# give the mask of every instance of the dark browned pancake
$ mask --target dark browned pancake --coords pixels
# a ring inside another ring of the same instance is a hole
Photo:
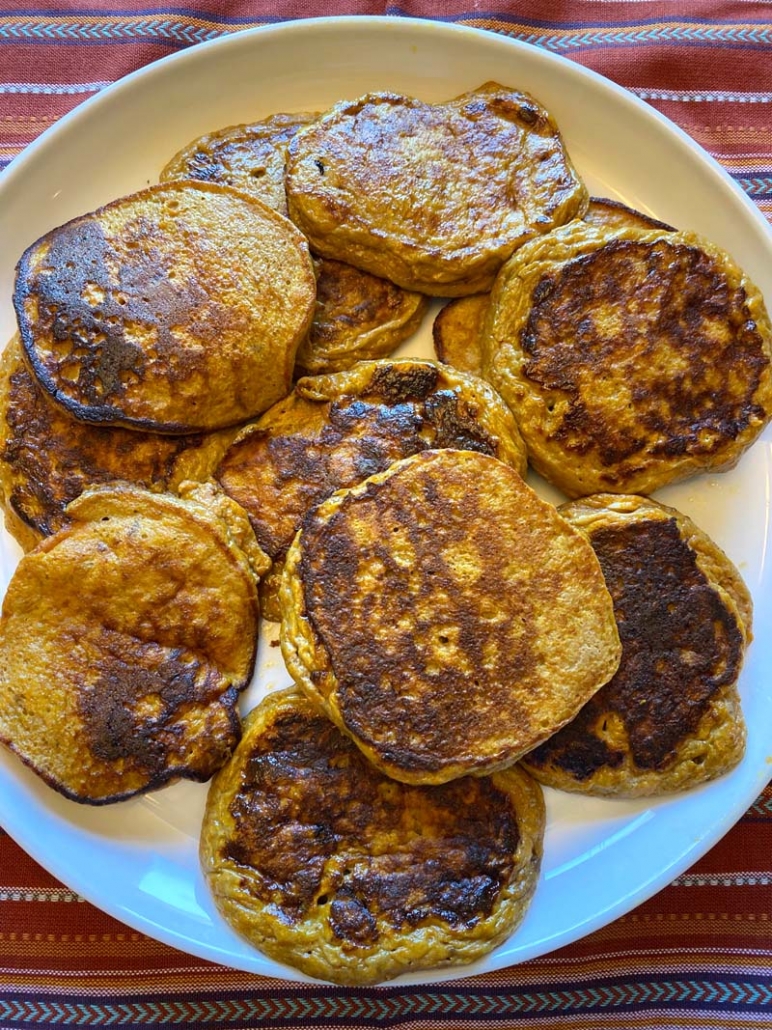
[[[511,934],[525,913],[538,879],[544,829],[544,806],[539,786],[520,770],[509,770],[490,777],[469,777],[435,789],[403,785],[380,775],[342,734],[302,696],[291,690],[269,695],[246,719],[244,736],[230,763],[211,783],[201,838],[201,866],[220,913],[237,931],[265,953],[312,976],[342,984],[371,984],[410,971],[472,962]]]
[[[0,359],[0,494],[4,508],[6,528],[26,551],[68,523],[65,508],[88,486],[120,480],[155,489],[175,491],[184,480],[204,480],[210,477],[237,430],[182,436],[152,434],[115,427],[93,426],[75,419],[40,388],[22,360],[18,339],[11,342]]]
[[[428,309],[429,300],[420,294],[403,290],[387,280],[334,260],[321,258],[314,261],[317,272],[317,302],[313,321],[307,336],[298,349],[295,372],[296,376],[324,374],[349,369],[358,361],[386,357],[417,330]]]
[[[745,732],[737,683],[751,629],[751,598],[738,572],[724,553],[686,515],[648,499],[623,495],[597,495],[560,507],[561,514],[586,533],[600,561],[613,600],[623,648],[619,671],[583,708],[577,718],[527,756],[523,762],[544,784],[587,794],[627,796],[653,795],[681,790],[723,774],[737,764],[744,754]]]
[[[223,489],[247,511],[261,546],[274,562],[274,569],[264,583],[262,595],[266,617],[281,618],[275,595],[285,553],[306,511],[339,490],[387,468],[394,461],[425,449],[443,447],[468,448],[497,456],[522,474],[526,469],[525,454],[511,413],[486,383],[430,362],[413,359],[361,363],[346,373],[300,379],[291,395],[236,437],[215,474]]]
[[[117,200],[52,230],[26,250],[18,265],[14,301],[26,358],[41,385],[69,412],[84,421],[161,432],[179,433],[224,428],[255,416],[289,392],[298,345],[310,326],[316,293],[314,272],[305,240],[289,221],[261,203],[222,185],[187,182],[166,183]]]
[[[446,103],[429,104],[407,96],[383,92],[340,103],[294,137],[289,146],[286,179],[290,217],[308,237],[314,252],[352,264],[410,290],[441,296],[458,296],[489,290],[497,271],[514,250],[529,239],[582,214],[589,198],[566,152],[553,118],[533,97],[495,83],[488,83]]]
[[[482,374],[482,336],[489,300],[489,294],[478,294],[449,301],[440,311],[433,322],[433,343],[438,360],[462,371],[478,375]],[[620,227],[657,228],[669,231],[672,227],[626,205],[608,198],[592,197],[582,220],[588,224],[609,227]]]
[[[523,247],[502,270],[493,292],[483,338],[483,372],[514,411],[534,468],[571,497],[606,491],[647,494],[668,483],[700,472],[730,469],[772,417],[772,326],[760,292],[728,254],[696,234],[634,228],[603,229],[577,221]]]
[[[299,129],[313,121],[318,115],[309,113],[276,113],[265,119],[246,124],[231,126],[204,135],[192,141],[169,161],[159,175],[162,182],[190,179],[198,181],[220,183],[254,196],[282,214],[286,216],[285,172],[286,152],[289,142]]]
[[[620,648],[611,601],[595,556],[585,537],[531,490],[513,469],[492,457],[471,451],[433,450],[407,458],[349,490],[342,490],[308,513],[288,553],[282,583],[282,649],[290,674],[380,770],[404,782],[437,784],[468,773],[485,773],[511,765],[566,723],[617,670]]]
[[[48,784],[72,800],[93,804],[115,802],[159,787],[179,777],[205,781],[227,760],[241,733],[237,699],[252,675],[257,644],[258,602],[254,560],[260,557],[244,514],[225,498],[213,499],[207,489],[185,500],[124,485],[85,491],[68,509],[70,524],[21,559],[5,595],[0,626],[0,740]]]

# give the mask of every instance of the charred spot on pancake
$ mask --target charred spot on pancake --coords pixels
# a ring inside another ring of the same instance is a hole
[[[532,292],[532,309],[521,335],[521,346],[529,356],[524,373],[545,391],[561,391],[569,396],[568,409],[553,434],[571,449],[597,448],[604,465],[611,466],[634,455],[653,434],[666,438],[653,446],[653,453],[671,456],[688,452],[709,454],[728,439],[732,440],[765,412],[752,400],[768,362],[757,327],[749,315],[744,291],[731,291],[725,276],[705,253],[694,247],[620,240],[567,264],[559,272],[543,277]],[[634,416],[632,427],[615,429],[607,419],[601,419],[593,402],[590,380],[615,362],[628,369]],[[725,373],[727,362],[743,373],[742,392],[738,394],[736,377],[729,387]],[[669,375],[660,373],[663,350],[668,353]]]
[[[609,713],[621,720],[632,759],[639,769],[656,771],[664,769],[682,743],[693,734],[714,698],[737,678],[744,650],[744,637],[736,619],[698,565],[691,547],[685,542],[674,519],[657,519],[592,530],[591,543],[597,554],[613,601],[623,650],[618,672],[566,727],[527,756],[534,769],[550,763],[583,781],[605,766],[618,767],[625,753],[603,741],[603,720]]]
[[[288,922],[296,922],[315,910],[323,910],[336,938],[354,944],[377,942],[381,921],[398,930],[405,926],[417,927],[427,920],[440,919],[452,926],[472,926],[482,917],[489,914],[503,884],[509,879],[519,839],[517,820],[508,799],[487,780],[470,779],[428,791],[387,781],[325,717],[284,713],[255,745],[229,809],[235,833],[223,846],[222,857],[261,873],[252,886],[263,903],[278,907]]]
[[[187,709],[215,701],[221,709],[209,728],[213,731],[196,763],[196,778],[208,779],[230,755],[240,736],[240,722],[236,708],[238,691],[232,688],[221,693],[216,675],[191,652],[161,647],[154,643],[135,643],[129,647],[119,634],[103,629],[101,654],[94,664],[94,684],[77,696],[77,704],[84,737],[92,754],[108,763],[122,762],[141,771],[155,784],[170,776],[170,755],[176,751],[175,738],[182,738],[178,724]]]

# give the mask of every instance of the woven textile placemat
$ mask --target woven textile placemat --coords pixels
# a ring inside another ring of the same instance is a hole
[[[491,974],[419,987],[391,986],[353,990],[264,979],[192,958],[119,924],[56,881],[0,830],[0,1027],[95,1026],[282,1027],[420,1026],[568,1028],[697,1028],[772,1027],[772,791],[768,788],[724,839],[674,883],[635,910],[575,944],[538,959]],[[128,4],[104,0],[27,4],[0,0],[0,165],[5,165],[70,109],[120,77],[180,49],[245,28],[293,18],[349,14],[427,17],[461,23],[527,41],[594,69],[632,91],[678,124],[711,153],[772,221],[772,4],[595,0],[553,3],[490,1],[484,4],[409,0],[401,4],[299,0]]]

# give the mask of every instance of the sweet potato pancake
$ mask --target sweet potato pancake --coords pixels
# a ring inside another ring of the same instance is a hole
[[[490,294],[477,294],[450,300],[438,313],[433,324],[433,342],[437,359],[462,371],[479,375],[482,371],[482,335]],[[606,198],[592,197],[582,220],[587,223],[598,226],[613,227],[629,227],[671,229],[668,225],[617,201]]]
[[[221,185],[173,181],[127,196],[52,230],[29,248],[19,262],[14,300],[26,358],[42,386],[72,414],[85,421],[163,432],[180,433],[227,427],[257,415],[290,391],[297,347],[310,326],[315,298],[315,279],[307,244],[289,221],[258,201]]]
[[[388,281],[338,261],[321,258],[314,261],[317,272],[317,299],[314,317],[309,333],[298,349],[295,375],[311,375],[343,371],[352,367],[357,361],[386,357],[417,330],[428,309],[429,300],[421,294],[404,290]]]
[[[523,247],[503,269],[493,292],[482,343],[484,374],[514,410],[534,468],[571,497],[606,491],[647,494],[666,484],[702,471],[730,469],[772,416],[772,327],[760,292],[727,253],[692,233],[631,228],[606,229],[575,222]]]
[[[53,788],[75,801],[94,804],[113,802],[163,786],[178,777],[205,781],[228,759],[241,734],[236,700],[254,671],[258,623],[257,572],[263,562],[244,515],[225,497],[210,503],[211,490],[184,500],[127,486],[110,486],[88,490],[68,507],[69,526],[47,539],[21,559],[5,595],[0,623],[0,739]]]
[[[447,447],[475,450],[496,456],[524,475],[526,455],[511,413],[486,383],[427,361],[407,359],[396,361],[362,362],[346,373],[300,379],[291,395],[236,437],[215,474],[223,489],[247,511],[261,546],[274,562],[274,568],[263,584],[264,613],[270,618],[281,618],[275,596],[284,556],[306,511],[341,488],[351,486],[377,472],[383,471],[394,461],[425,449]]]
[[[169,161],[160,174],[160,181],[193,180],[223,184],[255,197],[283,215],[287,214],[285,187],[285,168],[287,145],[298,130],[316,119],[318,115],[311,113],[277,113],[265,119],[251,123],[230,126],[199,137],[190,143]]]
[[[12,340],[0,359],[0,491],[7,529],[26,551],[68,523],[65,509],[87,486],[121,480],[150,488],[174,491],[184,480],[204,480],[210,477],[237,430],[227,430],[183,436],[171,436],[111,427],[92,426],[73,417],[40,388],[22,360],[19,339]]]
[[[490,772],[510,765],[568,722],[616,670],[621,652],[612,605],[596,558],[586,538],[534,492],[511,467],[485,454],[441,449],[402,460],[350,490],[340,491],[307,515],[288,553],[282,583],[282,649],[290,674],[379,769],[404,782],[437,784],[468,773]]]
[[[308,237],[314,252],[338,259],[388,279],[406,289],[434,295],[457,296],[489,290],[499,268],[518,246],[585,211],[588,195],[572,165],[553,119],[533,97],[494,83],[488,83],[447,103],[433,104],[390,92],[375,93],[340,103],[295,136],[289,144],[286,181],[290,217]]]
[[[487,777],[467,777],[437,788],[410,786],[388,779],[372,767],[346,737],[297,692],[289,690],[269,695],[248,717],[243,738],[234,755],[210,786],[200,848],[203,871],[221,914],[244,937],[273,958],[296,967],[311,976],[341,984],[361,985],[387,980],[405,972],[473,962],[506,938],[522,919],[536,885],[541,859],[545,816],[540,787],[521,770],[513,769]]]
[[[538,779],[551,786],[586,794],[640,796],[682,790],[725,773],[739,762],[744,752],[745,729],[736,682],[751,633],[751,598],[736,568],[716,544],[685,515],[641,496],[595,495],[560,507],[561,514],[587,535],[598,556],[613,600],[623,648],[619,670],[568,725],[524,758],[524,763]]]

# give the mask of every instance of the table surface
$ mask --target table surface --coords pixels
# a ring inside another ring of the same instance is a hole
[[[430,985],[353,990],[264,979],[190,957],[127,928],[84,901],[42,869],[0,829],[0,1028],[30,1025],[252,1027],[432,1026],[441,1023],[465,1027],[645,1028],[772,1027],[772,789],[768,788],[735,826],[704,858],[659,894],[604,929],[550,955],[491,974]],[[400,4],[306,0],[192,0],[178,5],[101,0],[25,3],[2,0],[0,7],[0,168],[69,110],[123,75],[195,43],[245,28],[288,19],[337,14],[436,17],[508,35],[561,54],[614,80],[667,115],[711,153],[772,221],[772,3],[624,0],[499,0],[456,2],[406,1]]]

